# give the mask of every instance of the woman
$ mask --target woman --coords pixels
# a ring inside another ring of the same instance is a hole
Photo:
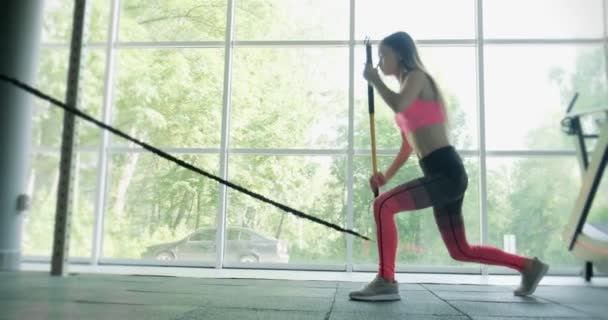
[[[349,293],[351,299],[373,301],[400,300],[398,285],[394,278],[394,273],[398,235],[394,219],[395,214],[404,211],[411,211],[432,207],[438,228],[452,258],[457,260],[503,266],[517,270],[523,275],[520,287],[514,291],[514,295],[528,295],[533,293],[549,266],[536,258],[529,258],[507,253],[497,248],[488,246],[469,245],[466,239],[462,213],[463,198],[468,185],[468,177],[462,160],[448,139],[446,124],[447,116],[443,97],[435,81],[426,70],[420,59],[413,39],[406,32],[396,32],[382,40],[379,47],[379,67],[385,75],[395,76],[400,82],[400,91],[396,93],[389,89],[380,78],[377,69],[370,65],[366,65],[363,77],[373,85],[386,103],[395,113],[395,120],[400,129],[403,141],[398,155],[385,173],[375,173],[370,179],[370,188],[375,189],[387,184],[415,149],[424,176],[401,185],[377,197],[374,203],[374,215],[376,226],[379,257],[379,272],[373,281],[360,290]]]

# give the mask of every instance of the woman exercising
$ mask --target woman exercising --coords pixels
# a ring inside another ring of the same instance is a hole
[[[400,91],[396,93],[389,89],[379,77],[378,70],[370,64],[366,65],[363,75],[368,82],[373,85],[386,103],[395,113],[395,120],[400,129],[403,141],[399,152],[386,173],[375,172],[370,179],[370,186],[374,191],[388,182],[415,150],[424,176],[410,181],[382,194],[375,199],[374,209],[379,257],[379,270],[375,279],[360,290],[351,292],[349,297],[356,300],[383,301],[400,299],[398,284],[394,278],[398,234],[394,218],[398,212],[418,210],[432,206],[438,228],[451,257],[457,260],[503,266],[518,270],[522,275],[521,285],[513,293],[520,296],[532,294],[550,266],[535,258],[529,258],[507,253],[497,248],[489,246],[470,245],[466,239],[462,213],[463,198],[468,185],[468,177],[461,158],[448,139],[446,124],[447,116],[443,97],[437,84],[427,71],[421,61],[414,40],[406,32],[396,32],[383,39],[379,47],[379,67],[385,75],[395,76],[400,82]]]

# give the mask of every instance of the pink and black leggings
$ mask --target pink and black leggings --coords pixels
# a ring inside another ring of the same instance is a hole
[[[379,274],[386,279],[394,279],[395,263],[398,239],[398,233],[394,219],[396,214],[403,211],[414,211],[432,206],[437,225],[451,257],[456,260],[503,266],[522,272],[526,258],[516,255],[507,253],[497,248],[489,246],[470,245],[467,241],[463,222],[462,211],[463,197],[468,185],[468,177],[461,159],[453,146],[446,146],[432,152],[419,161],[425,176],[408,182],[380,195],[374,202],[374,216],[376,224],[379,259]]]

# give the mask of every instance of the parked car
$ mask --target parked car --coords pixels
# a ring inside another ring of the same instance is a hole
[[[227,239],[225,245],[225,261],[234,262],[287,263],[289,259],[288,248],[288,243],[284,240],[280,240],[263,235],[251,229],[232,227],[227,228]],[[215,259],[216,249],[216,244],[215,240],[216,232],[216,228],[202,228],[175,242],[164,243],[148,246],[142,256],[145,259],[155,259],[164,261],[181,260],[203,260],[207,261]]]

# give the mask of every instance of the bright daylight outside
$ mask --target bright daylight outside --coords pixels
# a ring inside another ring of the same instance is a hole
[[[601,107],[608,97],[601,0],[484,1],[484,12],[477,12],[474,0],[380,0],[235,0],[231,42],[227,47],[227,0],[187,0],[165,1],[122,0],[114,18],[108,1],[96,0],[90,9],[81,85],[81,109],[200,168],[294,208],[376,239],[372,195],[367,181],[372,173],[366,83],[362,76],[365,59],[364,38],[369,35],[374,42],[373,59],[378,62],[377,42],[394,31],[408,31],[419,43],[420,57],[445,93],[452,143],[461,154],[470,179],[463,206],[468,241],[497,247],[517,254],[543,257],[556,270],[578,270],[579,264],[566,249],[562,231],[570,216],[582,180],[573,140],[561,131],[560,122],[573,95],[579,92],[576,111]],[[219,258],[223,266],[344,270],[376,270],[378,258],[376,245],[299,218],[243,194],[222,186],[155,156],[122,139],[80,121],[74,180],[73,216],[70,252],[72,259],[87,261],[93,258],[109,263],[215,266]],[[23,254],[30,259],[50,259],[51,251],[63,112],[37,99],[34,117],[32,167],[28,178],[34,205],[24,224]],[[480,266],[451,259],[436,226],[431,208],[395,216],[399,233],[397,271],[438,267],[479,273]],[[46,0],[36,86],[61,100],[65,97],[71,24],[72,0]],[[379,169],[386,170],[400,147],[401,138],[391,110],[376,93],[376,138]],[[603,179],[589,220],[608,225],[608,183]],[[382,191],[422,175],[415,154]],[[396,8],[386,20],[370,19],[388,3]],[[432,15],[443,24],[427,24],[427,16]],[[112,21],[117,25],[116,36],[109,35]],[[506,268],[492,268],[491,272],[507,272]],[[475,24],[480,14],[484,25]],[[396,80],[387,80],[395,90]]]

